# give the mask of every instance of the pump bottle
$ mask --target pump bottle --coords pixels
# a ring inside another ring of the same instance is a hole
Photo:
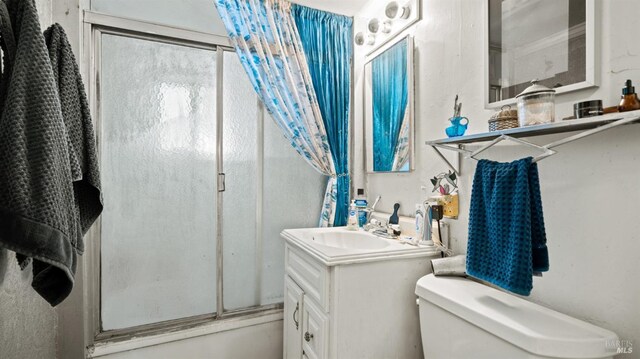
[[[628,79],[625,84],[625,86],[622,90],[622,98],[620,103],[618,107],[619,112],[631,111],[640,109],[640,101],[635,93],[635,89],[632,85],[632,80]]]

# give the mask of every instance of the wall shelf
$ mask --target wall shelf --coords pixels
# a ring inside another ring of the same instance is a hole
[[[582,131],[582,132],[548,144],[543,146],[531,145],[549,152],[538,159],[542,159],[555,153],[552,148],[622,125],[640,122],[640,110],[621,113],[615,113],[583,119],[560,121],[554,123],[515,128],[506,130],[487,132],[451,138],[446,138],[430,141],[426,141],[426,145],[432,147],[454,172],[459,173],[459,169],[452,165],[446,157],[441,153],[440,149],[455,151],[463,154],[468,158],[474,156],[504,139],[513,139],[571,132]],[[482,143],[490,141],[492,142],[477,151],[471,151],[464,149],[464,144]],[[518,142],[525,143],[529,142],[519,140]]]

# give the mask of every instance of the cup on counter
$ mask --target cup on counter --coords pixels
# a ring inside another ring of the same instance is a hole
[[[363,228],[365,224],[369,223],[370,215],[372,211],[370,208],[358,208],[358,214],[357,212],[358,219],[358,223],[359,227]]]

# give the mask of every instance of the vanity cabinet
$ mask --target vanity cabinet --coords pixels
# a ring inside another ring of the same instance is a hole
[[[311,298],[307,298],[306,303],[304,291],[297,284],[287,277],[285,280],[285,308],[284,312],[285,318],[284,349],[286,358],[300,358],[302,357],[312,359],[325,357],[327,338],[327,325],[328,321],[327,317],[316,305]]]
[[[312,359],[333,358],[422,358],[422,351],[418,308],[416,304],[415,287],[417,280],[431,271],[429,261],[435,254],[424,251],[406,254],[366,257],[327,258],[298,245],[288,239],[285,249],[284,354],[284,358],[307,358]]]
[[[304,293],[300,287],[289,278],[285,277],[284,308],[284,352],[286,358],[300,358],[302,355],[302,333],[303,333],[301,325],[301,311],[303,304],[303,297]]]

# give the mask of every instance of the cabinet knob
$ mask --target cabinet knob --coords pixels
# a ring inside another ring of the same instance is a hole
[[[314,335],[309,333],[310,332],[305,332],[304,339],[308,342],[310,342],[311,339],[313,339]]]

